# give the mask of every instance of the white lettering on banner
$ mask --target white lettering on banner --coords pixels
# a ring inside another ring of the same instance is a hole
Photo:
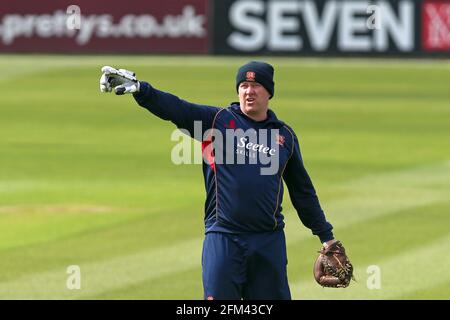
[[[250,16],[249,14],[261,16],[264,12],[264,3],[260,1],[255,2],[253,1],[240,1],[233,4],[230,9],[230,21],[232,25],[242,31],[250,34],[251,35],[242,37],[240,33],[232,33],[228,39],[228,43],[233,47],[238,48],[243,51],[255,51],[260,49],[264,46],[266,30],[265,29],[265,25],[263,21],[257,17]]]
[[[388,33],[392,36],[394,42],[401,51],[409,51],[414,49],[414,5],[409,1],[398,1],[399,11],[399,16],[397,19],[394,12],[389,8],[391,8],[386,2],[379,2],[379,13],[380,23],[379,28],[374,31],[375,43],[375,49],[379,51],[384,51],[388,49]]]
[[[357,2],[351,1],[353,2],[346,2],[342,3],[340,24],[338,30],[338,47],[345,51],[369,51],[371,48],[371,40],[369,35],[356,35],[356,33],[363,33],[367,31],[366,22],[366,17],[356,17],[357,13],[365,12],[369,3],[365,1]]]
[[[300,49],[302,45],[302,39],[293,35],[286,35],[287,32],[298,32],[299,28],[299,21],[295,17],[291,17],[284,15],[287,13],[297,12],[299,9],[299,3],[292,1],[282,1],[278,2],[269,2],[268,7],[268,25],[273,26],[269,29],[268,48],[272,50],[286,50],[295,51]]]
[[[336,23],[337,17],[336,12],[338,8],[335,1],[328,2],[325,6],[322,15],[323,16],[322,21],[319,17],[315,3],[311,1],[305,1],[303,8],[304,12],[304,22],[307,30],[314,30],[315,34],[309,37],[312,48],[318,51],[325,51],[329,45],[330,41],[333,31],[333,27]]]
[[[340,1],[334,0],[326,1],[320,13],[317,2],[312,0],[258,1],[243,0],[234,2],[231,6],[229,12],[230,23],[233,29],[226,42],[234,49],[248,52],[262,50],[266,48],[273,51],[283,51],[294,52],[302,50],[304,46],[303,34],[307,36],[311,48],[316,51],[326,51],[332,44],[333,34],[336,34],[336,46],[338,50],[367,52],[372,50],[385,51],[389,49],[389,39],[392,38],[393,44],[399,51],[410,51],[414,49],[414,3],[410,0],[401,0],[394,4],[384,0],[376,1],[354,1],[348,0]],[[379,10],[376,14],[381,18],[375,31],[367,27],[368,13],[367,8],[375,5]],[[398,15],[392,6],[396,5],[398,9]],[[302,34],[300,29],[303,24],[305,29]]]
[[[0,21],[0,36],[1,42],[5,45],[11,45],[16,38],[37,36],[42,38],[61,37],[71,38],[76,36],[75,41],[80,45],[85,45],[89,43],[94,36],[101,38],[134,37],[158,37],[179,38],[183,37],[192,38],[200,38],[205,36],[207,32],[205,27],[206,15],[197,15],[193,6],[185,6],[180,15],[167,15],[161,18],[159,23],[157,18],[151,15],[146,14],[140,15],[124,15],[115,25],[113,16],[108,14],[99,14],[83,16],[79,16],[81,23],[79,30],[68,26],[67,14],[59,9],[52,14],[6,14]]]

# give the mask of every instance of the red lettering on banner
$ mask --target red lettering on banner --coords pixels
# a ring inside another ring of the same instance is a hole
[[[425,51],[450,51],[450,2],[448,1],[443,2],[429,1],[422,4],[422,46]]]

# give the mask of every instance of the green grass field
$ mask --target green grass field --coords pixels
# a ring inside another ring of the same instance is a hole
[[[99,93],[98,81],[102,64],[135,70],[139,78],[193,102],[224,106],[237,99],[234,87],[235,70],[248,58],[84,56],[28,56],[0,55],[0,299],[202,299],[201,271],[204,189],[200,165],[175,166],[169,158],[175,142],[169,140],[174,126],[157,118],[138,106],[131,97]],[[447,252],[450,242],[450,61],[331,60],[267,58],[276,68],[276,94],[271,103],[278,116],[292,126],[299,135],[304,159],[328,218],[335,228],[335,236],[342,240],[356,269],[356,281],[345,290],[323,289],[312,278],[312,266],[321,243],[300,222],[286,192],[284,201],[291,290],[294,299],[450,299],[450,256]],[[67,290],[67,268],[77,264],[81,270],[81,290]],[[370,290],[365,283],[369,277],[367,267],[377,265],[381,271],[381,288]]]

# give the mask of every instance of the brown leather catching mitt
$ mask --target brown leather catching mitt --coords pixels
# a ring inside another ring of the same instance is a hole
[[[350,283],[351,279],[354,279],[353,274],[353,267],[345,253],[345,249],[340,241],[337,241],[326,248],[324,246],[319,252],[320,254],[316,260],[314,266],[314,274],[315,280],[323,287],[346,288]]]

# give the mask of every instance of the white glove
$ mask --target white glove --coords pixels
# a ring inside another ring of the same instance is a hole
[[[101,92],[111,92],[113,88],[116,95],[122,95],[126,93],[132,93],[139,92],[140,86],[139,82],[136,78],[135,73],[131,71],[123,69],[116,69],[109,66],[105,66],[101,68],[102,74],[100,81],[100,88]]]

